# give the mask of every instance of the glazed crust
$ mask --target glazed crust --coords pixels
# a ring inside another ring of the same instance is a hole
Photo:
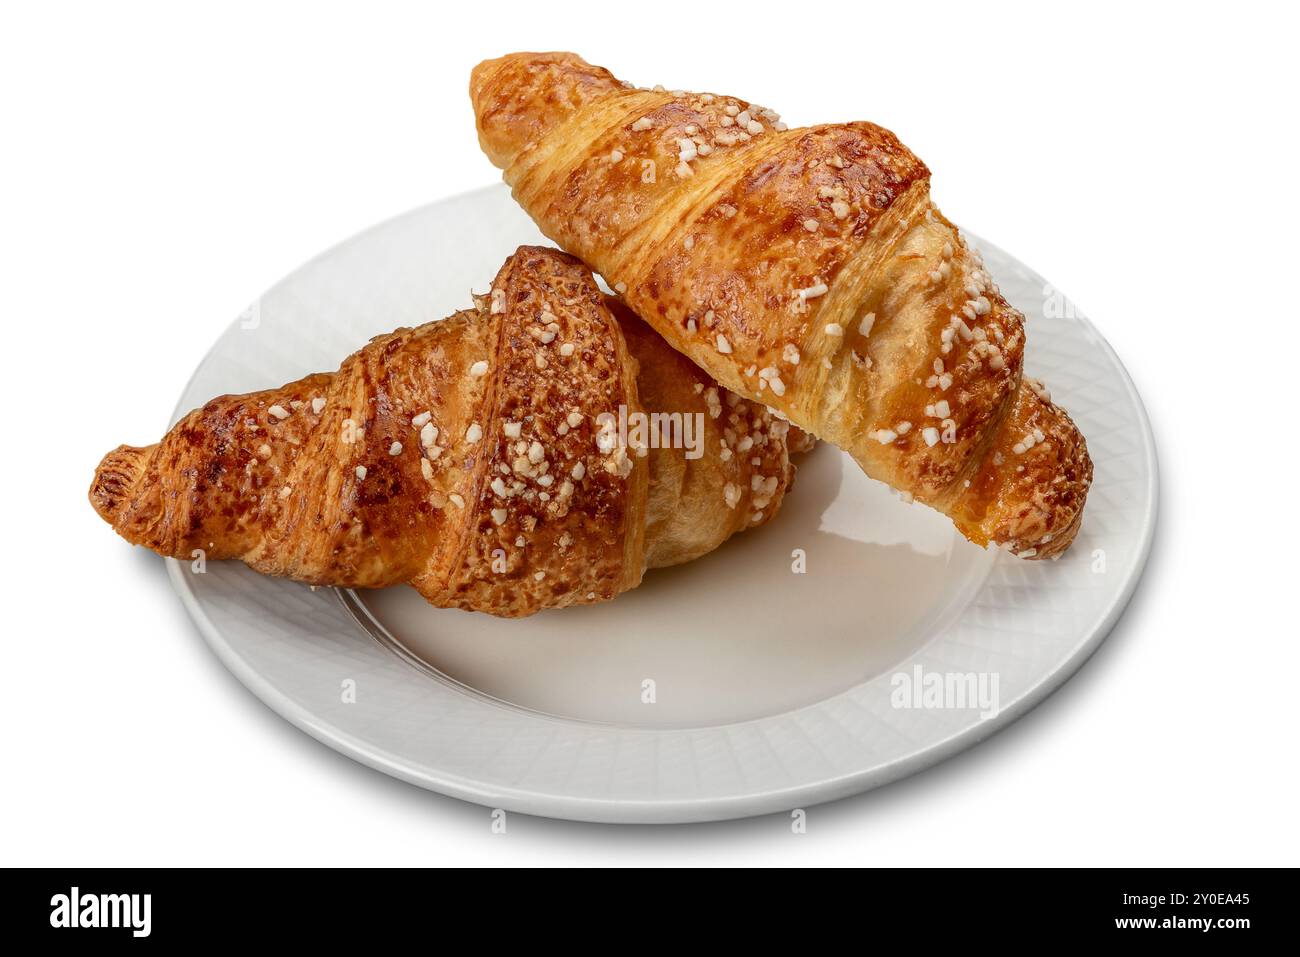
[[[633,350],[584,265],[557,250],[523,247],[505,262],[487,295],[445,320],[381,335],[344,361],[337,372],[312,375],[277,389],[216,398],[179,421],[159,443],[145,448],[121,447],[104,457],[90,490],[91,504],[124,538],[172,558],[240,559],[259,572],[337,587],[378,587],[409,582],[432,604],[518,618],[546,608],[606,600],[639,583],[645,568],[688,560],[717,546],[733,532],[768,520],[792,478],[781,427],[766,410],[745,410],[749,420],[763,419],[764,454],[721,462],[725,423],[707,415],[711,380],[692,368],[690,383],[658,381],[679,371],[680,358],[634,320]],[[640,448],[604,426],[603,414],[644,412],[642,391],[670,411],[704,411],[703,467],[685,458],[685,448]],[[725,513],[723,521],[687,525],[664,518],[675,511],[685,514]],[[747,483],[744,501],[720,510],[726,482]],[[775,476],[758,493],[747,490],[754,475]],[[657,380],[638,390],[638,364]],[[755,497],[766,494],[764,514],[756,518]]]
[[[1081,434],[1044,388],[1023,379],[1024,319],[1005,299],[961,234],[929,201],[929,170],[891,132],[864,121],[787,130],[774,112],[730,96],[634,89],[570,53],[519,53],[479,64],[469,84],[481,145],[544,233],[595,268],[666,341],[730,390],[775,409],[789,421],[847,450],[868,474],[949,515],[963,535],[980,545],[995,544],[1025,558],[1056,557],[1068,546],[1078,528],[1093,469]]]

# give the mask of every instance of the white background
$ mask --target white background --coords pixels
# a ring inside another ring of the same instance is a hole
[[[1098,4],[843,4],[743,4],[382,4],[348,5],[41,4],[0,14],[0,274],[4,296],[3,585],[1,864],[249,864],[1290,864],[1300,864],[1297,815],[1296,481],[1297,203],[1294,36],[1282,5]],[[807,834],[792,836],[786,816],[676,828],[590,826],[513,816],[506,836],[490,834],[488,810],[425,792],[359,766],[296,731],[256,701],[211,655],[168,587],[161,560],[124,544],[94,514],[84,497],[96,462],[119,442],[153,442],[205,349],[251,299],[311,255],[379,220],[497,178],[477,148],[465,85],[474,62],[515,49],[571,49],[637,83],[732,92],[777,108],[791,124],[869,118],[893,129],[932,167],[934,196],[947,215],[1023,258],[1084,309],[1126,362],[1154,423],[1162,469],[1161,523],[1147,573],[1125,618],[1082,672],[1030,716],[968,753],[898,785],[810,811]]]

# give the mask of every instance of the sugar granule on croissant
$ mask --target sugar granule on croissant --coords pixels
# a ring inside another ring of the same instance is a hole
[[[605,600],[639,584],[645,569],[684,562],[712,550],[737,531],[764,523],[774,515],[793,476],[785,439],[799,435],[762,406],[729,394],[630,315],[617,320],[582,263],[554,249],[523,247],[505,262],[487,295],[447,319],[377,337],[330,373],[311,375],[275,390],[219,397],[187,415],[155,446],[120,447],[103,458],[90,489],[91,504],[124,538],[170,557],[239,558],[257,571],[321,585],[364,588],[410,583],[431,603],[517,618],[547,608]],[[629,439],[612,426],[621,407],[626,414],[662,411],[701,423],[697,452]]]
[[[962,535],[981,545],[996,544],[1023,558],[1058,557],[1077,534],[1093,471],[1084,438],[1042,385],[1022,375],[1024,319],[1001,294],[976,253],[930,201],[928,169],[891,132],[866,122],[788,129],[772,111],[730,96],[636,89],[571,53],[518,53],[480,63],[469,86],[481,145],[542,231],[602,274],[634,311],[726,388],[777,410],[793,423],[847,451],[868,474],[949,515]]]

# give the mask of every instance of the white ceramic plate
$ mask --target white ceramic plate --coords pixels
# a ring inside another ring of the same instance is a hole
[[[628,822],[698,821],[791,809],[852,794],[902,777],[960,751],[1025,713],[1075,671],[1111,629],[1137,582],[1153,535],[1157,488],[1154,443],[1139,397],[1117,358],[1095,330],[1033,272],[995,247],[975,239],[1003,293],[1028,316],[1028,372],[1043,378],[1086,435],[1096,470],[1082,531],[1059,562],[1027,562],[977,548],[958,537],[947,520],[868,479],[838,450],[823,445],[806,458],[778,519],[690,565],[649,574],[640,588],[605,605],[548,612],[519,622],[428,606],[409,588],[344,594],[259,576],[238,563],[169,563],[172,582],[216,654],[256,695],[290,722],[361,762],[413,783],[492,807],[581,820]],[[485,289],[504,258],[519,244],[545,242],[501,185],[429,205],[358,235],[297,270],[234,322],[199,367],[177,406],[177,417],[219,393],[267,388],[336,364],[373,335],[445,316]],[[947,681],[950,695],[926,697],[926,686]],[[957,698],[958,683],[984,700]]]

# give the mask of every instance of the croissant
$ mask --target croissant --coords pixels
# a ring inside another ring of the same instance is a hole
[[[125,539],[171,557],[239,558],[257,571],[320,585],[369,588],[409,582],[432,604],[518,618],[546,608],[601,601],[640,584],[645,569],[687,561],[714,549],[735,532],[765,523],[775,514],[794,475],[787,452],[788,425],[761,406],[726,392],[626,312],[617,320],[584,265],[553,249],[522,247],[504,263],[489,292],[447,319],[377,337],[330,373],[314,374],[276,389],[214,399],[181,419],[158,444],[142,448],[121,446],[102,459],[89,492],[94,509]]]
[[[948,515],[962,534],[979,545],[995,544],[1023,558],[1058,557],[1078,531],[1092,471],[1083,436],[1040,383],[1022,375],[1024,319],[1002,296],[976,253],[929,199],[929,169],[890,132],[865,121],[788,129],[772,111],[729,96],[633,88],[571,53],[518,53],[478,64],[469,84],[481,146],[546,236],[599,271],[634,311],[726,388],[775,409],[792,423],[846,450],[867,474]]]

